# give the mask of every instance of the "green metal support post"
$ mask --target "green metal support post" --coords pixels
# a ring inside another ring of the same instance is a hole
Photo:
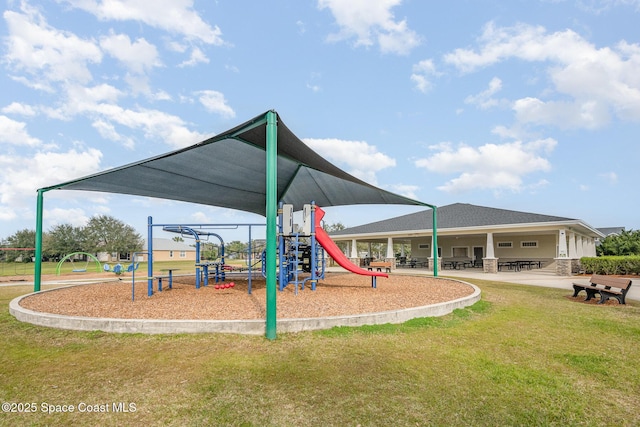
[[[277,118],[275,111],[268,111],[267,115],[266,138],[266,338],[273,341],[276,337],[276,285],[277,255],[277,231],[276,227],[277,215]]]
[[[438,253],[437,230],[437,210],[436,206],[432,206],[432,214],[433,244],[434,272],[434,277],[438,277]]]
[[[41,289],[42,257],[43,212],[43,198],[44,190],[39,188],[37,195],[36,225],[35,240],[35,255],[34,278],[34,292],[39,292]]]

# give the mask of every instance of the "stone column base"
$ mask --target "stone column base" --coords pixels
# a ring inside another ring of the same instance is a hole
[[[430,257],[428,260],[427,269],[430,271],[434,271],[434,258]],[[438,266],[438,271],[439,273],[442,269],[442,259],[440,258],[438,258],[438,263],[437,268]]]
[[[387,262],[391,264],[391,269],[396,269],[396,261],[395,257],[393,258],[385,258],[385,262]]]
[[[497,273],[498,271],[498,258],[483,258],[483,272],[486,273]]]
[[[574,261],[578,261],[570,258],[555,258],[556,266],[556,274],[560,276],[571,276],[572,274]]]
[[[349,258],[350,261],[357,266],[360,266],[361,259],[359,258]]]

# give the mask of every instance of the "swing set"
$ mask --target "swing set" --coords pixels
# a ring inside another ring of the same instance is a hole
[[[100,261],[93,255],[89,253],[83,252],[74,252],[64,256],[58,263],[56,269],[56,275],[60,275],[61,269],[65,261],[69,259],[72,265],[72,272],[76,273],[80,273],[87,272],[91,259],[95,264],[96,268],[96,272],[101,272],[102,267]],[[86,259],[83,261],[77,260],[74,258],[81,256]]]

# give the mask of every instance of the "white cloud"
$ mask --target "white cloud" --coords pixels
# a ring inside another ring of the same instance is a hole
[[[212,26],[205,22],[193,8],[193,0],[60,0],[94,15],[99,19],[106,21],[112,20],[117,21],[138,21],[155,28],[161,29],[171,33],[180,35],[189,40],[196,40],[207,44],[218,45],[224,44],[221,30],[216,26]]]
[[[640,67],[640,45],[621,42],[614,46],[598,48],[573,31],[567,30],[549,33],[542,27],[523,24],[500,28],[489,22],[478,39],[479,49],[457,49],[445,56],[444,61],[466,73],[512,59],[530,62],[540,62],[548,65],[546,72],[554,89],[545,93],[547,100],[530,97],[517,100],[513,103],[517,119],[522,123],[592,129],[602,127],[608,123],[612,114],[623,120],[640,121],[640,75],[637,71]],[[559,100],[553,100],[552,96],[558,96]]]
[[[449,143],[442,143],[429,148],[436,153],[428,157],[416,160],[415,165],[431,172],[443,174],[456,174],[457,176],[438,188],[441,190],[454,193],[459,193],[479,189],[520,191],[524,189],[523,176],[537,172],[545,172],[551,169],[550,162],[543,155],[552,152],[558,142],[549,138],[525,143],[519,141],[503,144],[486,144],[477,148],[462,144],[455,146]]]
[[[614,7],[621,6],[633,6],[636,11],[640,11],[640,0],[580,0],[576,2],[578,7],[589,12],[597,15],[607,11]]]
[[[117,105],[109,104],[101,104],[93,106],[93,111],[102,115],[106,121],[128,127],[133,130],[138,130],[144,133],[145,138],[154,139],[171,146],[175,148],[181,148],[198,142],[206,138],[206,135],[188,129],[182,119],[176,116],[157,110],[152,110],[140,108],[137,110],[126,109]]]
[[[102,153],[96,149],[88,149],[84,151],[71,149],[65,152],[38,152],[33,155],[18,156],[0,155],[0,210],[16,213],[27,207],[31,207],[37,189],[45,187],[94,173],[99,170]]]
[[[427,60],[423,60],[418,63],[413,65],[412,69],[412,73],[410,78],[420,92],[426,93],[432,88],[431,77],[441,75],[436,69],[433,60],[429,59]]]
[[[389,190],[397,194],[407,197],[411,199],[418,200],[417,191],[421,188],[415,185],[399,184],[389,185]]]
[[[97,130],[100,135],[104,138],[113,141],[121,143],[125,148],[133,149],[135,145],[135,141],[131,138],[124,136],[117,132],[116,128],[112,123],[99,119],[92,122],[92,127]]]
[[[41,140],[37,138],[30,136],[26,128],[26,124],[23,122],[15,121],[3,115],[0,115],[0,144],[9,144],[17,146],[37,146],[41,144]]]
[[[335,139],[331,138],[327,139],[319,139],[305,138],[303,141],[315,151],[324,157],[338,165],[346,165],[348,172],[361,179],[372,184],[376,185],[377,181],[376,177],[376,173],[386,168],[393,167],[396,165],[396,160],[380,152],[377,148],[363,141],[355,141]]]
[[[32,106],[25,104],[16,102],[12,102],[11,104],[7,106],[2,108],[1,112],[7,114],[13,114],[25,116],[36,116],[36,110]]]
[[[65,224],[69,224],[75,227],[85,227],[90,219],[82,208],[71,208],[67,209],[59,208],[54,208],[52,209],[45,209],[43,216],[46,220],[48,227],[46,228],[51,228],[56,225]]]
[[[471,95],[466,98],[464,102],[467,104],[477,105],[480,109],[485,110],[505,103],[507,101],[502,101],[493,97],[497,93],[501,91],[502,87],[502,80],[496,77],[494,77],[490,82],[487,89],[475,95]]]
[[[518,121],[524,123],[530,123],[542,125],[552,125],[564,129],[576,128],[597,129],[607,124],[610,120],[610,115],[606,105],[595,100],[577,102],[549,101],[545,102],[539,99],[527,97],[517,100],[513,105],[513,110]]]
[[[220,115],[226,118],[235,118],[235,111],[228,105],[223,93],[213,90],[203,90],[195,93],[199,98],[199,100],[204,107],[209,111]]]
[[[200,63],[209,63],[209,60],[201,49],[194,47],[191,52],[189,59],[182,62],[178,67],[183,68],[183,67],[194,66]]]
[[[408,28],[406,20],[396,21],[391,9],[399,5],[402,0],[379,0],[374,2],[367,0],[318,0],[318,9],[329,8],[341,30],[337,33],[328,36],[328,41],[338,41],[355,38],[355,47],[363,46],[370,47],[377,44],[382,53],[391,53],[406,55],[421,42],[419,35],[414,31]]]
[[[116,59],[125,65],[127,69],[136,74],[142,74],[154,67],[161,66],[157,49],[154,45],[148,42],[143,38],[139,38],[133,43],[127,34],[115,34],[112,32],[109,36],[105,36],[100,39],[100,45],[103,50]]]
[[[60,82],[73,81],[79,83],[87,83],[93,79],[88,65],[92,63],[99,63],[102,59],[102,53],[94,40],[84,40],[72,33],[55,29],[49,26],[43,16],[36,10],[22,2],[22,13],[6,10],[3,15],[7,24],[9,34],[6,38],[6,48],[5,60],[11,68],[19,72],[26,72],[32,75],[33,79],[41,87],[48,87],[47,82]],[[22,75],[25,80],[30,80]]]

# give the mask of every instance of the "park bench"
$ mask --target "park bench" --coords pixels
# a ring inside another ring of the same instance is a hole
[[[573,297],[577,297],[580,291],[584,290],[587,295],[585,301],[588,301],[597,294],[601,295],[598,304],[603,304],[610,298],[616,298],[620,304],[625,304],[625,297],[632,283],[632,280],[624,278],[616,278],[603,275],[593,275],[590,279],[588,284],[573,283],[574,292]]]
[[[369,263],[368,270],[372,271],[374,267],[378,271],[382,271],[382,268],[385,268],[385,271],[389,273],[390,271],[391,273],[391,262],[378,261],[374,261]]]

